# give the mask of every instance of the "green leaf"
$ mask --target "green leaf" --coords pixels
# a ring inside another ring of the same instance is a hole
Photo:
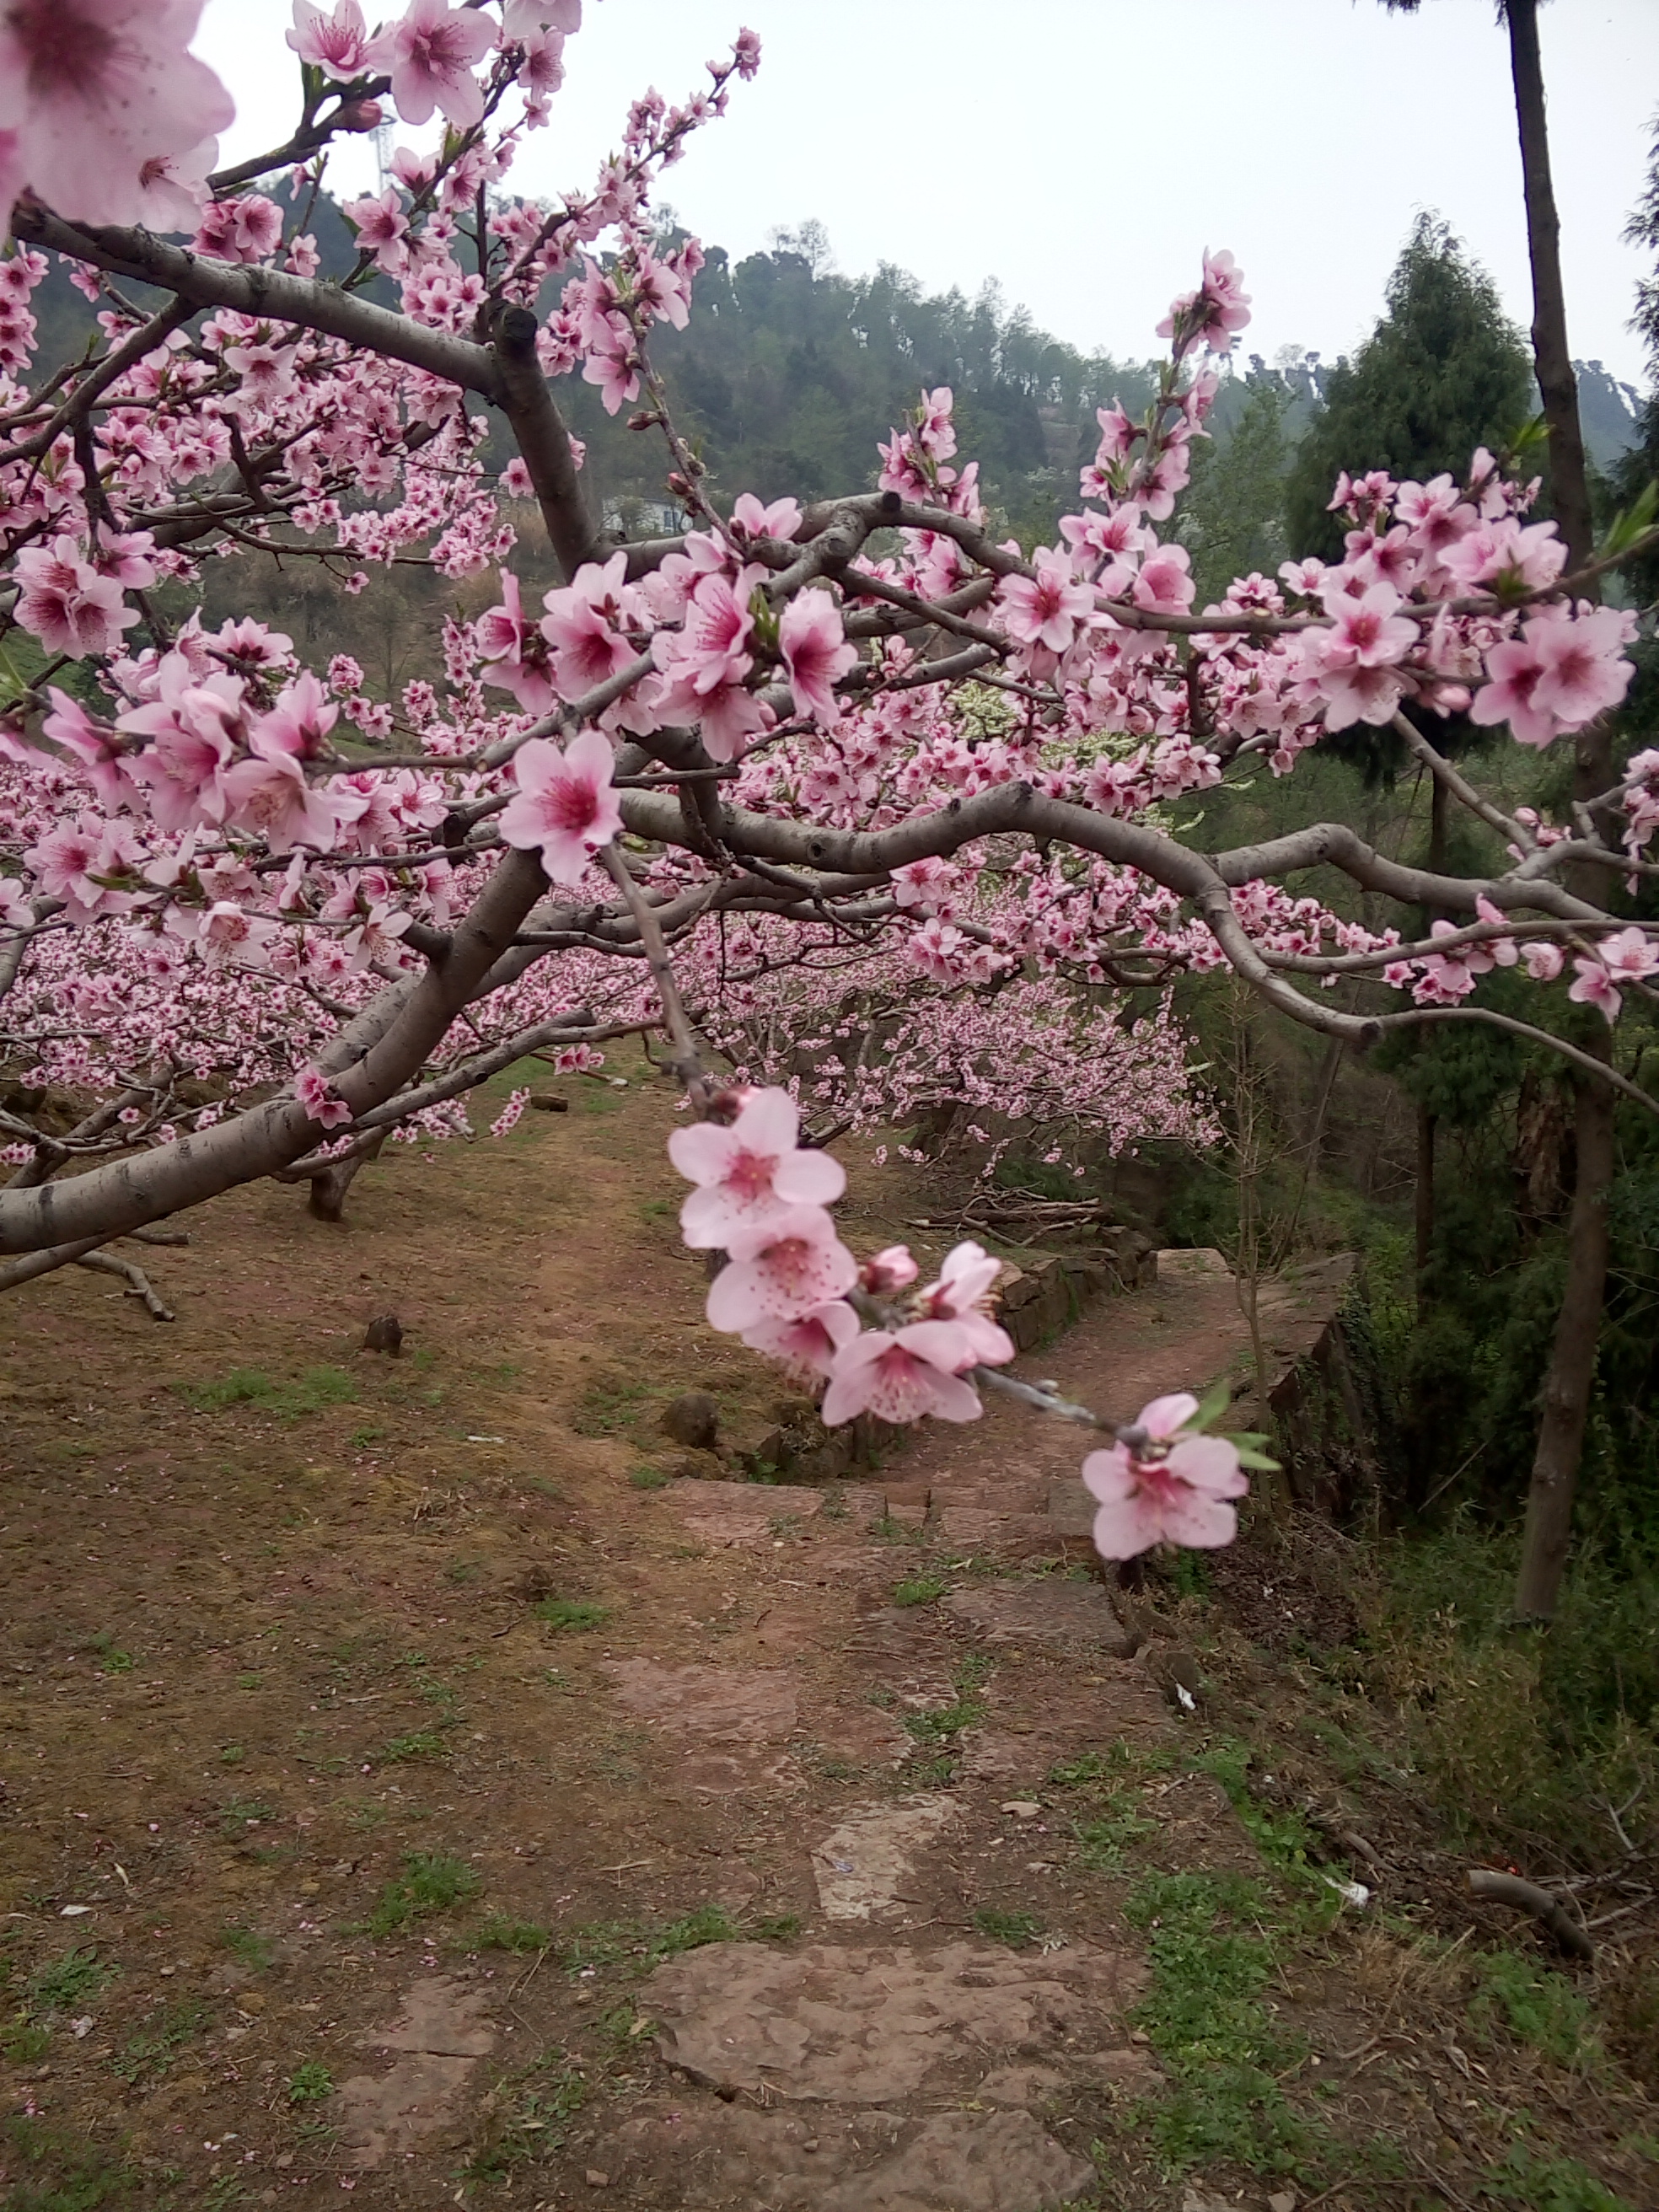
[[[1641,547],[1652,532],[1659,515],[1659,482],[1650,481],[1630,506],[1613,516],[1597,552],[1598,560],[1623,558]]]
[[[1183,1426],[1188,1433],[1204,1431],[1227,1409],[1231,1401],[1231,1385],[1225,1377],[1212,1386],[1200,1402],[1195,1413]]]

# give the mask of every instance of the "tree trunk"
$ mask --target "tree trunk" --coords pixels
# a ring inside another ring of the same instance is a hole
[[[350,1186],[362,1168],[378,1157],[386,1139],[381,1132],[362,1152],[337,1164],[327,1166],[309,1176],[308,1211],[314,1218],[336,1224],[343,1219],[345,1198]]]
[[[1519,136],[1534,299],[1532,340],[1535,369],[1547,430],[1551,490],[1559,531],[1568,549],[1568,570],[1580,568],[1592,557],[1593,532],[1575,378],[1568,343],[1559,242],[1559,222],[1553,188],[1535,0],[1508,0],[1507,15]]]
[[[1614,1159],[1613,1095],[1606,1085],[1583,1080],[1577,1086],[1577,1173],[1571,1219],[1565,1285],[1544,1389],[1542,1419],[1530,1485],[1515,1611],[1519,1619],[1548,1620],[1555,1608],[1570,1546],[1573,1498],[1594,1380],[1608,1254],[1607,1199]]]
[[[1614,1164],[1613,1095],[1607,1085],[1583,1081],[1575,1086],[1577,1170],[1570,1224],[1567,1280],[1545,1384],[1543,1414],[1531,1477],[1516,1608],[1521,1618],[1547,1620],[1553,1614],[1569,1548],[1573,1494],[1593,1384],[1607,1264],[1607,1199]],[[1538,0],[1508,0],[1507,9],[1534,294],[1533,351],[1547,431],[1551,494],[1571,572],[1593,556],[1593,529],[1576,385],[1569,349],[1537,23]],[[1575,746],[1574,796],[1582,803],[1607,789],[1613,782],[1611,726],[1604,716],[1577,735]],[[1572,888],[1599,902],[1607,894],[1605,871],[1572,871]],[[1603,1036],[1591,1048],[1611,1057],[1611,1038]]]

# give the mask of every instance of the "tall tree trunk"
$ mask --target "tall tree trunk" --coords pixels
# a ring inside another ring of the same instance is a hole
[[[1529,1487],[1516,1612],[1522,1618],[1548,1620],[1555,1607],[1569,1547],[1573,1495],[1593,1386],[1607,1265],[1607,1201],[1614,1165],[1613,1096],[1606,1084],[1583,1081],[1576,1085],[1576,1182],[1570,1222],[1567,1279],[1545,1385],[1542,1418]],[[1508,0],[1507,15],[1523,179],[1534,297],[1533,349],[1547,431],[1551,490],[1559,530],[1567,547],[1569,572],[1583,567],[1593,555],[1593,529],[1577,392],[1568,342],[1537,21],[1538,0]],[[1607,789],[1613,781],[1611,727],[1604,717],[1577,735],[1573,793],[1581,803]],[[1590,869],[1572,887],[1599,901],[1607,896],[1605,872]],[[1610,1038],[1602,1036],[1591,1048],[1611,1056]]]
[[[1568,570],[1582,568],[1592,556],[1593,533],[1575,377],[1569,349],[1559,244],[1559,222],[1553,188],[1537,19],[1538,0],[1508,0],[1507,16],[1518,126],[1534,299],[1532,339],[1535,368],[1547,431],[1551,489],[1559,530],[1568,548]]]
[[[1531,1479],[1515,1610],[1520,1620],[1549,1620],[1555,1608],[1570,1547],[1573,1497],[1593,1383],[1608,1252],[1607,1198],[1614,1157],[1613,1096],[1607,1085],[1588,1079],[1579,1084],[1576,1125],[1577,1158],[1565,1291],[1543,1395],[1542,1419]]]

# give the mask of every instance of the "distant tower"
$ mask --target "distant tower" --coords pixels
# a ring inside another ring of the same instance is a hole
[[[378,173],[377,191],[383,194],[387,186],[396,128],[395,121],[389,118],[378,125],[373,134]]]

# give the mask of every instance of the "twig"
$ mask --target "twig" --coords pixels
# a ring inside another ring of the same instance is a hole
[[[133,1263],[101,1252],[86,1253],[71,1263],[76,1266],[118,1276],[128,1284],[127,1295],[139,1298],[153,1318],[159,1322],[171,1322],[177,1317],[155,1292],[143,1272]]]
[[[1468,1887],[1474,1895],[1525,1910],[1538,1918],[1563,1948],[1589,1960],[1595,1957],[1595,1947],[1584,1929],[1559,1902],[1539,1887],[1517,1876],[1486,1869],[1470,1869],[1467,1875]]]
[[[602,856],[629,908],[637,927],[673,1049],[672,1067],[678,1079],[684,1085],[695,1112],[700,1116],[706,1115],[711,1094],[696,1042],[672,966],[656,913],[641,893],[615,840],[605,848]]]

